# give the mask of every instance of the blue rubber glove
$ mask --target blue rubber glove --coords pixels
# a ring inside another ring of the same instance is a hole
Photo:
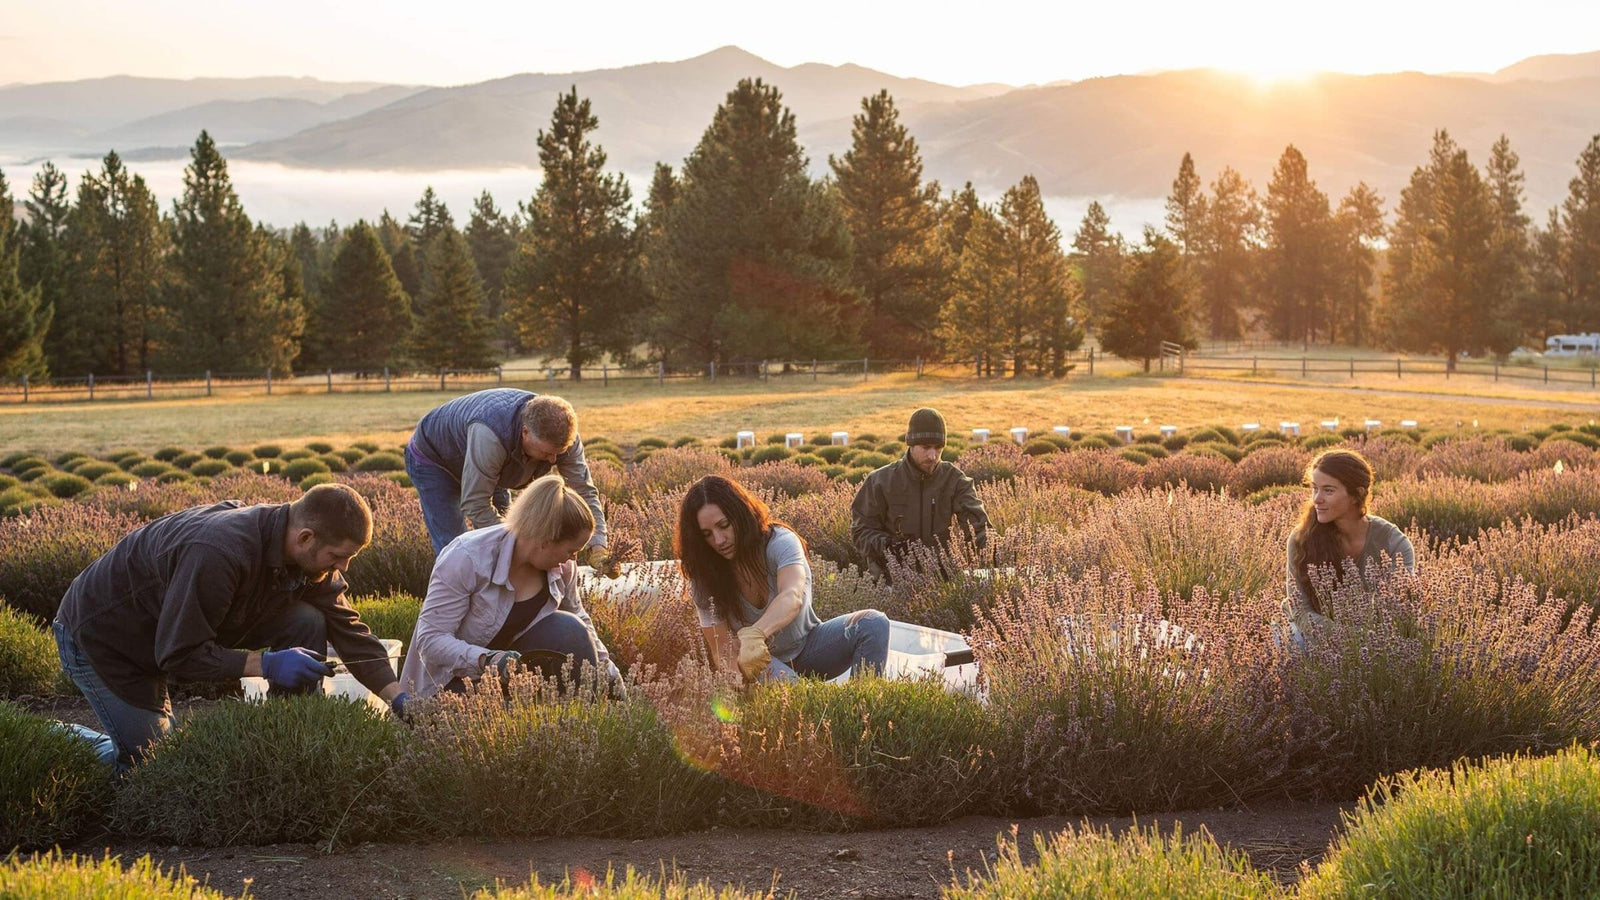
[[[322,678],[333,675],[332,671],[319,655],[299,646],[281,650],[264,652],[261,657],[261,664],[264,677],[274,686],[297,690],[310,686]]]
[[[390,709],[394,716],[398,718],[405,718],[405,709],[406,705],[411,699],[408,692],[402,691],[393,698],[390,702]]]

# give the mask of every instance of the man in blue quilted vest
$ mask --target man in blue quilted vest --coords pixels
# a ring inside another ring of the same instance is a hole
[[[435,555],[463,532],[500,523],[509,505],[511,491],[521,489],[553,469],[584,499],[594,514],[595,530],[579,559],[602,573],[616,574],[607,549],[607,534],[603,510],[587,464],[573,406],[560,397],[507,388],[495,388],[464,395],[435,408],[422,418],[405,450],[406,469],[418,493]]]

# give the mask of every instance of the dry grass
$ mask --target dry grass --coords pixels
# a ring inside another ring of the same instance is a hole
[[[1591,420],[1600,394],[1463,378],[1362,376],[1333,383],[1269,380],[1131,377],[1107,372],[1103,363],[1093,378],[1077,376],[1063,382],[1026,379],[1000,382],[960,378],[876,375],[864,382],[848,376],[761,381],[725,378],[714,384],[682,382],[661,387],[650,381],[553,385],[579,408],[583,432],[627,443],[644,436],[722,438],[743,427],[759,432],[845,430],[888,437],[902,432],[908,411],[927,404],[941,409],[954,433],[986,426],[1002,438],[1007,428],[1021,426],[1040,431],[1062,423],[1081,431],[1104,431],[1122,424],[1149,431],[1164,423],[1184,428],[1258,421],[1267,429],[1284,420],[1299,421],[1304,431],[1333,416],[1348,424],[1369,416],[1391,424],[1411,418],[1430,428],[1470,427],[1524,429],[1565,421],[1579,424]],[[0,405],[0,454],[18,450],[99,452],[122,447],[197,446],[218,443],[241,446],[268,440],[292,447],[314,439],[338,445],[365,439],[388,445],[402,443],[421,414],[454,394],[421,391],[359,394],[243,395],[205,399]],[[552,390],[542,379],[529,388]]]

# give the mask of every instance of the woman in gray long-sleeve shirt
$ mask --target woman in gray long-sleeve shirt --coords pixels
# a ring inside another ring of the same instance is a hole
[[[1327,621],[1322,597],[1317,592],[1312,575],[1319,567],[1331,567],[1335,579],[1342,578],[1344,561],[1353,559],[1364,574],[1385,566],[1415,573],[1415,554],[1410,540],[1391,522],[1367,512],[1374,475],[1371,466],[1357,451],[1333,448],[1318,455],[1307,469],[1306,480],[1311,492],[1298,523],[1289,535],[1286,548],[1288,597],[1283,604],[1290,624],[1303,636],[1313,621]]]

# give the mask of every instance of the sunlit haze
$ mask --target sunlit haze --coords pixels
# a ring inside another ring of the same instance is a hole
[[[866,3],[825,0],[799,5],[706,0],[673,5],[627,0],[603,5],[375,0],[244,2],[237,0],[148,0],[135,4],[90,0],[0,0],[0,84],[78,79],[121,74],[179,78],[278,75],[438,85],[470,83],[522,72],[577,71],[691,57],[731,43],[781,65],[854,63],[896,75],[956,84],[999,82],[1015,85],[1205,65],[1270,77],[1326,69],[1363,74],[1384,71],[1492,71],[1531,55],[1592,51],[1600,32],[1600,3],[1533,0],[1511,6],[1484,3],[1374,2],[1286,4],[1262,0],[1204,3],[1159,1],[1131,4],[1042,4],[1008,0],[986,3]]]

